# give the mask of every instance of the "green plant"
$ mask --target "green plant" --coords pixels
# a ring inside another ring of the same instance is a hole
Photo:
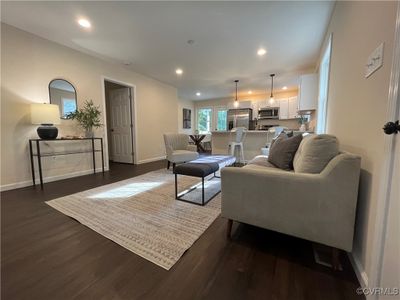
[[[308,118],[306,116],[302,115],[300,115],[298,119],[299,124],[306,124],[308,120]]]
[[[100,111],[98,106],[95,106],[92,100],[88,101],[85,101],[83,108],[77,110],[67,115],[68,120],[69,119],[76,120],[80,126],[84,129],[89,132],[91,132],[93,128],[97,128],[102,126],[100,119],[101,111]]]

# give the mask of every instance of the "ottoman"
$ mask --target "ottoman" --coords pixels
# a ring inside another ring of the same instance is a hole
[[[204,206],[218,194],[220,193],[220,189],[215,193],[207,199],[205,199],[205,178],[213,173],[215,175],[208,180],[210,180],[217,177],[215,173],[224,167],[231,165],[235,163],[236,159],[234,156],[214,155],[216,156],[208,156],[200,158],[190,162],[178,165],[174,168],[175,180],[175,198],[178,200],[200,205]],[[183,175],[188,176],[197,177],[202,179],[201,186],[202,190],[201,203],[194,202],[189,200],[183,199],[183,196],[187,194],[196,189],[199,185],[196,185],[185,191],[181,193],[178,193],[178,175]]]

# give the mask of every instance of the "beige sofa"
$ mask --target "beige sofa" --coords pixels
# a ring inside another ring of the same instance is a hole
[[[250,224],[323,244],[350,252],[352,250],[360,168],[360,157],[352,154],[338,151],[338,145],[332,145],[336,138],[328,135],[313,136],[303,139],[295,156],[294,163],[294,171],[285,171],[276,168],[261,156],[251,162],[243,168],[224,168],[221,173],[222,189],[222,216],[228,219],[228,235],[230,235],[232,220]],[[319,150],[320,156],[316,155]]]

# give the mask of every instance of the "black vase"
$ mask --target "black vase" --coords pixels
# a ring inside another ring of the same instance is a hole
[[[43,125],[37,128],[37,133],[40,138],[44,140],[52,140],[57,138],[58,134],[58,130],[55,126],[51,125],[47,125],[41,124]]]

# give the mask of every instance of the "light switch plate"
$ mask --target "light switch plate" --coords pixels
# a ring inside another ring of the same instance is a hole
[[[365,77],[367,78],[371,75],[383,65],[383,53],[384,43],[381,43],[370,55],[367,60],[367,62],[365,68]]]

